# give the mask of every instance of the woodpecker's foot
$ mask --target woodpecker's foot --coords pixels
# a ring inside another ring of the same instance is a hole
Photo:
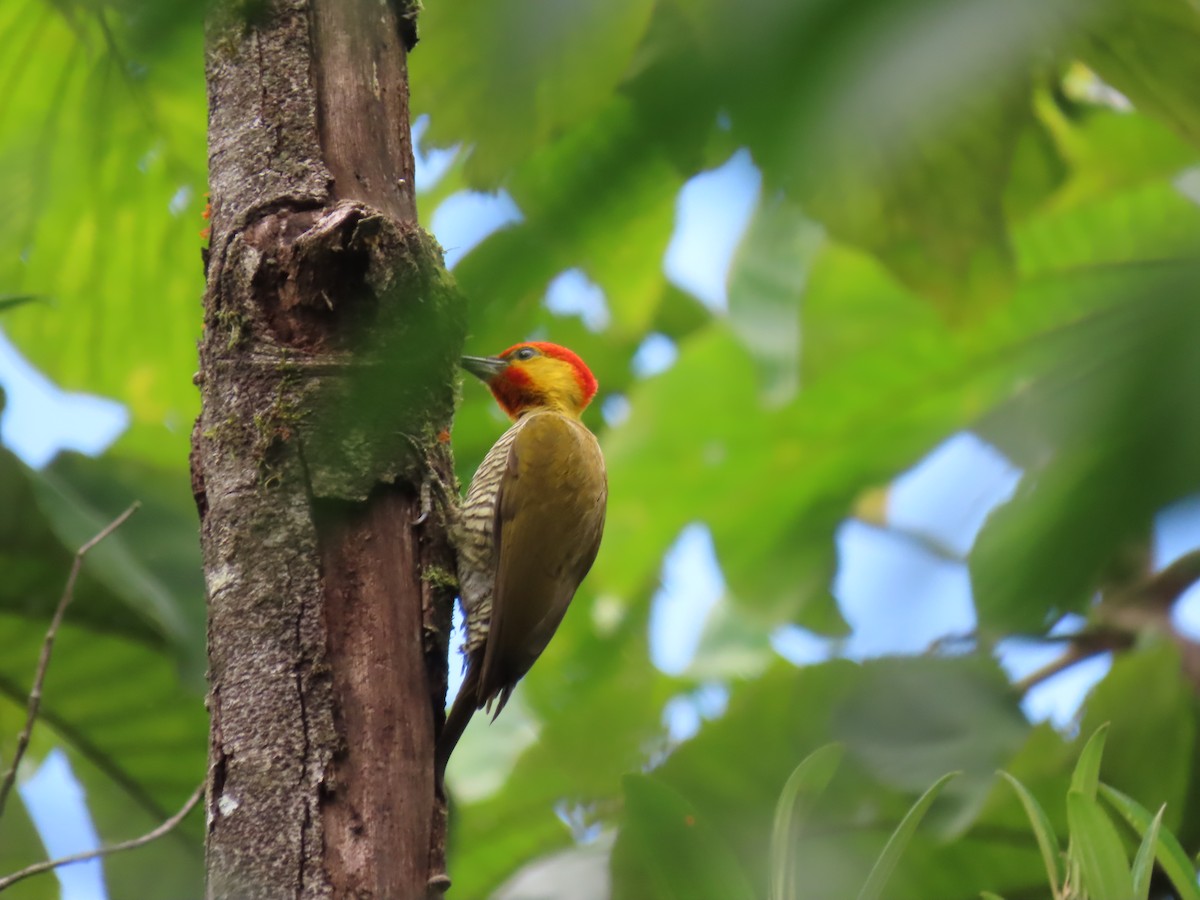
[[[404,433],[403,437],[409,442],[422,464],[423,476],[420,491],[420,513],[414,521],[414,525],[424,524],[437,508],[451,527],[456,520],[460,497],[458,481],[453,468],[452,458],[444,449],[445,443],[439,434],[438,443],[432,448],[426,447],[411,435]]]
[[[445,522],[452,527],[457,520],[460,498],[456,481],[447,483],[436,470],[432,469],[422,482],[420,492],[421,511],[414,524],[423,524],[437,509],[441,514]]]
[[[432,489],[430,480],[426,479],[421,482],[420,495],[421,510],[419,515],[414,521],[413,525],[420,525],[427,521],[432,512],[433,505],[432,494]]]

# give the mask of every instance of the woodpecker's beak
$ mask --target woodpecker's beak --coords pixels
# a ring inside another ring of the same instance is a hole
[[[465,356],[461,358],[460,364],[463,369],[485,382],[489,382],[507,368],[508,364],[504,359],[493,357],[477,357]]]

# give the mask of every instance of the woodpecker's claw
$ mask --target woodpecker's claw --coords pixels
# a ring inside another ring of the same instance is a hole
[[[402,436],[408,441],[421,464],[424,471],[420,492],[420,514],[411,522],[415,526],[424,524],[434,512],[435,499],[449,522],[453,522],[460,499],[457,481],[447,454],[441,447],[445,442],[439,433],[438,444],[431,448],[425,446],[411,435],[402,432]],[[443,474],[442,465],[449,472],[449,479]]]
[[[432,511],[432,486],[430,480],[427,479],[422,482],[420,492],[421,511],[419,515],[413,522],[414,525],[420,525],[429,519]]]

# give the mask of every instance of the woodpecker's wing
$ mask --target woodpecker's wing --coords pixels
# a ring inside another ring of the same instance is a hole
[[[543,651],[560,622],[574,594],[595,559],[603,530],[607,493],[604,463],[597,440],[581,422],[555,412],[530,413],[513,441],[498,491],[494,528],[496,576],[488,634],[480,674],[479,703],[498,697],[501,708],[512,688]]]

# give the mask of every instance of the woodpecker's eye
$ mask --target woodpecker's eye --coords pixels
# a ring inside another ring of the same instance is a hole
[[[514,353],[514,358],[520,360],[527,360],[532,358],[537,355],[537,351],[533,348],[529,347],[525,347],[518,350]]]

